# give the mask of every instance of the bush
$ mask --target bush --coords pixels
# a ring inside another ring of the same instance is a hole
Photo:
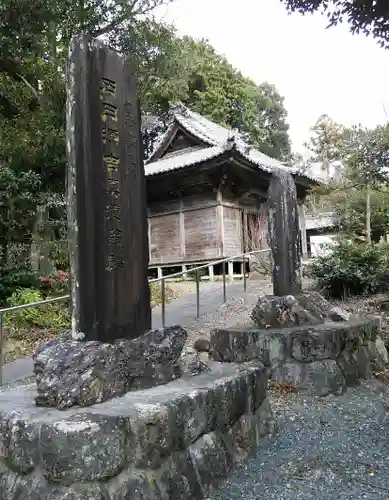
[[[389,245],[386,243],[373,243],[359,242],[340,238],[329,254],[317,258],[311,266],[310,271],[311,277],[315,279],[322,290],[329,295],[336,297],[341,297],[352,295],[370,294],[385,291],[389,289],[389,272],[388,268],[389,262]]]
[[[4,304],[7,303],[7,299],[20,288],[37,288],[39,275],[30,268],[28,267],[21,267],[17,268],[9,267],[7,268],[0,268],[0,304]]]
[[[66,272],[61,270],[48,276],[39,276],[38,280],[39,288],[45,295],[49,295],[54,294],[56,295],[69,292],[69,274]]]
[[[62,328],[66,328],[70,326],[70,316],[68,307],[66,302],[50,304],[19,310],[5,315],[5,324],[14,327],[29,327],[57,329]],[[39,290],[31,288],[27,289],[18,288],[7,301],[8,307],[23,305],[44,300],[45,298]]]

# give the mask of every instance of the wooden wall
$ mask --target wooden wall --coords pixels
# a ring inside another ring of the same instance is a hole
[[[243,245],[242,222],[242,209],[229,206],[223,205],[223,230],[224,234],[223,249],[224,256],[233,256],[244,252]]]
[[[153,203],[149,205],[149,240],[150,264],[163,264],[188,261],[205,260],[211,260],[219,256],[218,247],[218,226],[216,193],[212,192],[194,196],[189,196],[168,200],[162,203]]]
[[[245,237],[247,243],[247,232],[244,228],[245,213],[250,212],[254,213],[258,211],[260,206],[259,202],[252,201],[240,202],[231,195],[212,192],[206,192],[199,195],[171,199],[163,202],[149,204],[149,240],[150,264],[172,264],[181,262],[204,261],[237,255],[244,252],[244,229],[246,232]]]

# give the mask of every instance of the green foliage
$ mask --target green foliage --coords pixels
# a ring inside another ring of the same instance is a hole
[[[11,325],[19,327],[28,327],[49,328],[56,329],[65,328],[70,326],[70,318],[69,311],[65,304],[57,304],[55,303],[37,307],[32,307],[5,314],[5,322],[6,326]],[[44,300],[44,296],[39,290],[32,288],[27,288],[23,289],[19,288],[11,295],[7,302],[10,307],[23,305]]]
[[[318,257],[311,266],[310,272],[311,276],[315,279],[324,292],[335,297],[342,297],[350,295],[369,294],[389,290],[389,245],[385,243],[377,243],[379,244],[360,242],[354,241],[350,239],[340,238],[336,245],[328,255]]]
[[[288,11],[293,12],[298,12],[304,14],[309,13],[320,12],[326,16],[329,22],[329,26],[335,26],[345,21],[349,22],[351,33],[362,33],[368,36],[372,36],[377,39],[380,45],[387,48],[389,45],[389,3],[385,0],[377,0],[375,1],[367,0],[281,0],[287,7]]]
[[[305,144],[312,154],[311,161],[318,162],[330,162],[342,160],[344,155],[345,144],[347,143],[348,135],[348,130],[342,125],[334,121],[327,115],[321,115],[311,129],[311,135],[309,139]]]
[[[112,38],[111,43],[132,60],[137,74],[141,105],[144,112],[158,117],[162,122],[162,129],[166,126],[171,106],[179,101],[214,121],[230,128],[238,129],[248,141],[265,153],[280,159],[287,159],[290,155],[290,144],[283,100],[274,86],[267,83],[257,85],[238,71],[210,45],[204,40],[197,41],[187,36],[180,38],[173,27],[146,20],[129,30],[123,30]],[[146,144],[148,152],[150,147]]]
[[[6,268],[0,268],[0,273],[1,277],[0,284],[0,305],[6,304],[6,299],[16,292],[17,289],[28,288],[34,288],[38,287],[38,274],[27,267],[19,266],[20,267]]]
[[[365,236],[366,230],[366,190],[353,188],[345,190],[334,191],[330,197],[334,210],[334,214],[339,224],[340,229],[345,233],[349,235],[356,235]],[[384,186],[378,190],[372,190],[370,197],[371,223],[371,234],[372,240],[377,242],[383,236],[389,233],[389,190]]]
[[[65,69],[68,43],[72,36],[86,31],[96,36],[103,33],[117,49],[130,58],[138,78],[141,106],[144,116],[153,117],[158,127],[145,127],[146,148],[149,152],[157,134],[166,127],[172,105],[180,100],[193,109],[228,127],[237,128],[256,146],[264,152],[282,160],[290,157],[290,146],[283,99],[272,85],[265,83],[258,85],[244,77],[206,42],[178,36],[174,28],[154,21],[148,14],[157,6],[170,0],[93,0],[75,1],[34,0],[28,1],[2,0],[0,8],[0,268],[8,267],[12,261],[12,247],[17,243],[29,247],[34,242],[36,248],[48,242],[66,239],[66,215],[63,208],[65,189],[66,157],[65,148]],[[68,265],[63,245],[52,246],[49,252],[58,269],[66,269]],[[39,221],[42,206],[46,209],[44,225]]]

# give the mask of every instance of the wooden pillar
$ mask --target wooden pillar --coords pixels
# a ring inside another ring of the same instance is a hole
[[[149,262],[151,262],[151,248],[152,232],[151,223],[152,225],[151,211],[149,207],[148,207],[147,211],[148,215],[148,221],[147,219],[148,225],[148,248],[149,258]]]
[[[157,276],[160,280],[163,276],[163,271],[161,267],[158,267],[157,270]]]
[[[214,281],[214,267],[212,263],[209,267],[208,265],[209,277],[209,281]]]
[[[223,212],[222,195],[220,188],[218,188],[217,193],[217,201],[218,203],[217,208],[217,212],[218,244],[218,253],[219,257],[223,257],[224,255],[224,222],[223,218],[224,216]]]
[[[243,252],[247,252],[249,251],[248,244],[248,229],[247,210],[245,209],[243,209],[243,225],[242,229],[243,239]]]
[[[182,275],[182,279],[185,280],[187,279],[187,273],[186,275],[187,267],[184,263],[182,266],[182,272],[186,274],[184,274]]]
[[[302,255],[303,259],[307,259],[308,257],[307,239],[306,224],[305,207],[304,203],[300,203],[298,209],[299,207],[299,222],[301,237]]]
[[[233,263],[234,262],[230,261],[228,263],[228,275],[229,281],[234,281],[233,267]]]
[[[184,203],[182,198],[181,197],[180,204],[180,212],[179,216],[180,232],[180,245],[181,257],[184,261],[186,257],[186,245],[185,224],[185,215],[183,210],[184,206]]]

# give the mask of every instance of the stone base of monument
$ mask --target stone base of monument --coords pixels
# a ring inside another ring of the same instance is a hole
[[[159,500],[191,500],[203,498],[227,476],[232,469],[256,449],[261,438],[273,432],[274,420],[266,395],[269,372],[260,361],[239,364],[211,362],[211,371],[187,379],[181,378],[163,385],[133,392],[87,408],[75,407],[63,410],[38,407],[34,404],[35,384],[0,391],[0,435],[2,460],[0,466],[0,499],[57,500],[126,500],[130,499]]]
[[[271,379],[302,392],[314,395],[341,394],[347,386],[357,384],[359,379],[371,377],[374,371],[382,371],[388,364],[388,355],[384,343],[379,337],[380,319],[375,317],[365,318],[351,317],[343,311],[331,308],[326,300],[317,293],[310,293],[297,297],[262,297],[253,311],[252,318],[256,325],[214,330],[211,334],[211,351],[213,359],[225,362],[242,363],[257,359],[261,359],[271,372]]]

